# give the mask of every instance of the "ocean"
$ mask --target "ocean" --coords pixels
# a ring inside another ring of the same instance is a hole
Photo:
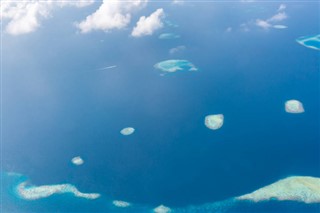
[[[279,201],[275,199],[257,203],[250,201],[237,201],[235,197],[246,194],[290,176],[305,176],[320,177],[320,119],[319,50],[308,48],[298,43],[297,38],[319,34],[319,1],[253,2],[186,2],[179,4],[165,2],[149,2],[146,7],[133,14],[132,23],[122,30],[96,31],[87,34],[78,32],[73,24],[97,10],[103,2],[97,2],[83,9],[64,8],[51,11],[54,16],[41,21],[41,27],[33,33],[21,35],[10,35],[4,26],[11,20],[4,19],[2,32],[1,59],[2,85],[1,196],[2,212],[152,212],[158,205],[165,205],[175,212],[320,212],[320,203],[307,204],[296,200]],[[100,193],[100,198],[91,200],[75,196],[71,193],[56,193],[47,197],[30,201],[18,195],[15,188],[26,179],[31,186],[53,185],[67,183],[86,193]],[[129,34],[141,15],[148,16],[158,8],[164,8],[165,15],[163,27],[150,36],[135,38]],[[198,71],[178,71],[164,74],[154,66],[160,62],[174,59],[189,60]],[[216,131],[205,127],[204,119],[209,114],[224,114],[223,126]],[[287,26],[283,29],[257,26],[257,19],[272,23],[270,16],[285,12],[286,18],[275,23]],[[305,113],[294,114],[285,112],[285,102],[292,99],[300,100],[304,107]],[[112,200],[126,201],[133,205],[127,208],[114,207]],[[158,39],[160,33],[175,33],[181,37],[170,39]],[[134,134],[125,136],[119,133],[124,127],[134,127]],[[85,164],[79,166],[73,165],[70,159],[80,155]],[[286,6],[280,10],[280,5]]]

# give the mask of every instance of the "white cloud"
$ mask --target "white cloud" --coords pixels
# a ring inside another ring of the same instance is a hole
[[[276,14],[267,20],[269,22],[279,22],[284,20],[288,17],[287,16],[285,12],[280,12]]]
[[[131,14],[134,10],[139,9],[145,6],[148,0],[134,0],[130,1],[112,0],[114,1],[107,0],[103,0],[103,2],[99,8],[92,14],[86,17],[86,19],[77,24],[77,28],[78,27],[82,33],[86,33],[90,32],[94,30],[98,30],[109,31],[115,29],[121,29],[126,27],[130,23],[131,19]]]
[[[251,20],[240,25],[240,30],[245,32],[250,31],[251,27],[253,26],[257,26],[264,29],[265,30],[267,30],[271,28],[280,29],[284,29],[288,27],[284,25],[276,24],[277,23],[283,21],[288,18],[287,14],[285,12],[286,6],[285,4],[281,4],[277,10],[276,14],[267,19],[263,19],[259,18],[255,20]]]
[[[30,33],[36,30],[40,25],[41,19],[49,18],[52,10],[56,7],[62,7],[69,6],[82,7],[87,6],[93,3],[93,0],[81,0],[76,2],[68,1],[59,2],[50,0],[45,1],[37,0],[28,1],[26,0],[22,0],[20,1],[5,1],[1,2],[0,15],[1,20],[8,20],[8,24],[5,27],[5,31],[10,34],[15,35]]]
[[[268,28],[273,27],[272,23],[277,22],[279,22],[284,20],[288,17],[287,16],[285,12],[280,12],[276,14],[270,18],[266,20],[257,19],[255,23],[256,25],[257,26],[258,26],[264,29],[270,29]],[[275,28],[277,28],[276,26]]]
[[[47,3],[41,3],[38,1],[34,1],[32,2],[28,1],[14,2],[10,2],[6,1],[1,3],[1,19],[8,19],[9,21],[5,29],[7,33],[14,35],[29,33],[33,31],[40,26],[39,19],[42,18],[47,18],[51,9],[52,5]]]
[[[180,46],[178,46],[170,49],[169,52],[170,54],[174,54],[180,52],[180,51],[184,51],[186,48],[186,46],[182,45]]]
[[[154,31],[155,31],[163,27],[163,24],[161,19],[164,18],[164,12],[162,8],[158,9],[148,17],[143,16],[141,17],[140,18],[133,30],[131,34],[134,37],[139,37],[148,35],[152,35]]]
[[[266,21],[259,19],[256,20],[256,25],[263,28],[263,29],[267,29],[271,27],[272,27],[272,25]]]
[[[286,5],[285,4],[281,4],[278,9],[277,11],[279,12],[285,10],[286,9]]]
[[[172,3],[175,4],[180,4],[180,5],[184,3],[184,1],[182,0],[173,0]]]
[[[270,29],[268,28],[272,27],[273,23],[280,22],[286,19],[287,19],[287,15],[284,11],[286,8],[287,7],[283,4],[281,4],[278,9],[278,13],[277,13],[268,19],[266,20],[257,19],[255,23],[258,26],[263,28],[264,29]],[[279,25],[275,25],[277,26]],[[276,28],[278,27],[274,27]],[[280,11],[282,12],[279,12]]]

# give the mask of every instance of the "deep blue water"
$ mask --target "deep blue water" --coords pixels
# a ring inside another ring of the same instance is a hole
[[[94,202],[63,195],[32,202],[6,197],[4,207],[15,212],[78,212],[103,211],[111,206],[109,201],[117,199],[137,203],[139,211],[148,211],[160,204],[185,210],[190,205],[199,206],[201,213],[201,205],[229,199],[252,191],[289,176],[295,175],[320,177],[319,132],[320,126],[319,51],[306,48],[295,41],[298,37],[319,34],[319,3],[286,3],[289,18],[283,22],[290,27],[284,30],[271,29],[267,32],[254,26],[249,32],[242,32],[238,25],[257,18],[267,18],[275,14],[280,3],[191,3],[178,8],[167,3],[151,3],[140,15],[150,14],[155,8],[163,7],[168,15],[167,19],[179,24],[177,28],[166,27],[152,36],[138,39],[128,36],[130,29],[108,33],[77,34],[70,23],[84,16],[70,14],[68,10],[57,12],[55,18],[47,20],[42,28],[33,34],[14,37],[4,33],[2,44],[3,107],[2,130],[2,170],[10,172],[17,172],[27,176],[36,185],[67,183],[75,184],[80,191],[101,193],[102,197]],[[239,204],[226,211],[235,212],[316,212],[320,206],[288,202],[282,203],[273,202],[260,204]],[[186,72],[163,76],[153,67],[156,63],[169,59],[188,59],[200,70],[196,72]],[[225,118],[223,127],[215,132],[207,129],[204,124],[205,115],[223,113]],[[289,99],[298,99],[304,104],[305,114],[289,114],[284,111],[284,102]],[[167,40],[158,40],[158,34],[172,32],[181,35],[181,39]],[[121,129],[130,125],[136,129],[135,134],[125,137],[119,133]],[[76,167],[70,163],[71,158],[79,155],[85,160],[84,166]],[[168,53],[169,49],[184,44],[187,49],[174,55]],[[96,69],[117,64],[115,69],[100,71]],[[88,7],[86,15],[94,11],[97,7]],[[229,34],[225,30],[229,27],[234,28]]]

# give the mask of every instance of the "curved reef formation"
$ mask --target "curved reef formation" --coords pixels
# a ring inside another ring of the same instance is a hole
[[[35,200],[48,197],[52,195],[57,194],[70,193],[77,197],[79,197],[87,199],[95,199],[101,196],[97,193],[83,193],[79,191],[76,187],[70,184],[47,185],[39,186],[28,186],[27,182],[23,182],[19,184],[18,184],[16,188],[16,192],[19,198],[21,198],[25,200]]]
[[[311,177],[305,176],[293,176],[278,181],[270,185],[266,186],[251,193],[240,196],[235,199],[240,200],[250,200],[255,202],[264,201],[275,199],[281,201],[297,201],[307,203],[320,203],[320,178]]]

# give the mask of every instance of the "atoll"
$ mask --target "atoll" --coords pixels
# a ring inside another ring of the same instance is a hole
[[[186,60],[167,60],[158,63],[154,65],[155,68],[165,73],[173,73],[179,71],[196,71],[198,70],[193,64]]]

